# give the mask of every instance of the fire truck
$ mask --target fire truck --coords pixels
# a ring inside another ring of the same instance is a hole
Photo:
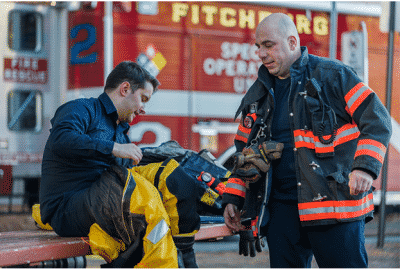
[[[128,60],[136,62],[151,72],[161,83],[159,90],[146,105],[146,114],[136,118],[129,132],[132,141],[142,147],[155,147],[166,141],[175,140],[184,148],[198,151],[206,149],[228,168],[232,165],[233,142],[238,124],[233,117],[242,97],[256,78],[260,61],[255,52],[255,28],[260,21],[271,13],[279,12],[287,14],[294,20],[303,46],[307,46],[311,54],[339,59],[353,66],[385,104],[386,100],[386,75],[388,35],[379,29],[381,3],[373,2],[176,2],[139,1],[135,2],[0,2],[0,19],[3,26],[0,32],[1,43],[0,76],[2,88],[0,94],[0,185],[1,203],[12,204],[13,200],[23,198],[21,203],[30,205],[35,202],[41,175],[40,168],[44,146],[51,127],[50,120],[59,105],[77,98],[96,97],[102,93],[106,76],[119,62]],[[393,76],[392,112],[393,135],[389,148],[388,183],[387,204],[400,204],[400,182],[397,170],[400,160],[400,112],[398,108],[400,94],[400,76]],[[374,182],[376,189],[374,203],[379,204],[381,178]],[[400,61],[398,35],[395,42],[394,63]],[[395,63],[393,74],[400,74],[399,65]]]

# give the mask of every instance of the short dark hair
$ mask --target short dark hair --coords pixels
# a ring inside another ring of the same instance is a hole
[[[108,90],[112,90],[118,87],[122,83],[126,81],[130,83],[133,92],[140,88],[144,88],[146,82],[150,82],[153,86],[154,90],[153,92],[156,92],[160,83],[160,82],[145,69],[139,66],[138,64],[131,61],[123,61],[116,66],[107,77],[106,83],[104,91]]]

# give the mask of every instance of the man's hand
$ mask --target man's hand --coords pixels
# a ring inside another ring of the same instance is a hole
[[[141,149],[133,143],[123,144],[114,143],[114,147],[113,148],[112,153],[115,157],[132,159],[133,160],[135,165],[139,163],[143,156]]]
[[[238,211],[237,206],[236,206],[232,204],[227,204],[226,208],[225,208],[223,216],[224,216],[225,223],[228,228],[234,232],[239,232],[239,231],[244,229],[245,228],[241,223],[241,213]]]
[[[357,195],[364,192],[368,191],[371,187],[373,182],[373,179],[371,175],[363,171],[359,170],[352,170],[354,171],[349,174],[349,180],[350,194],[353,195]]]

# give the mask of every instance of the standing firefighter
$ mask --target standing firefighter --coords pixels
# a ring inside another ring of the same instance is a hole
[[[276,13],[270,15],[259,24],[256,30],[256,44],[259,56],[263,63],[259,70],[258,78],[243,98],[236,115],[242,113],[242,119],[235,141],[237,149],[236,162],[233,173],[227,184],[223,199],[225,205],[224,218],[228,227],[240,233],[239,253],[253,256],[261,249],[258,229],[267,238],[271,267],[310,267],[313,254],[320,267],[368,267],[368,259],[364,244],[364,224],[373,218],[372,182],[379,175],[391,134],[391,123],[389,115],[377,96],[356,74],[351,68],[338,61],[308,54],[307,47],[301,47],[298,33],[292,20],[285,14]]]
[[[89,236],[92,251],[104,257],[110,266],[119,267],[176,267],[180,266],[197,267],[193,250],[194,236],[200,227],[200,218],[196,212],[197,194],[196,182],[191,179],[174,159],[168,159],[161,163],[153,163],[143,166],[134,166],[143,158],[142,151],[135,144],[131,143],[127,135],[129,124],[137,115],[144,114],[144,104],[148,102],[160,83],[146,71],[133,62],[121,62],[110,74],[107,79],[104,92],[97,98],[73,100],[59,107],[51,121],[52,128],[44,151],[40,189],[40,213],[35,209],[37,223],[48,224],[61,236]]]

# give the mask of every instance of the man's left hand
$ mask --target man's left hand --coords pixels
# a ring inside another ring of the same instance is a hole
[[[373,179],[371,175],[363,171],[359,170],[353,170],[349,175],[349,180],[350,194],[353,195],[357,195],[364,192],[368,191],[371,187],[373,182]]]

